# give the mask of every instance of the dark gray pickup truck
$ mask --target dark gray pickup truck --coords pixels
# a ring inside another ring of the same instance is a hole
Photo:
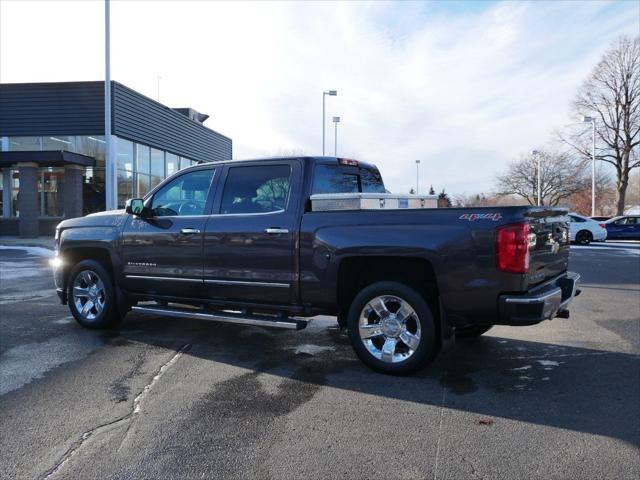
[[[211,163],[187,168],[167,179],[142,199],[128,200],[125,211],[111,211],[63,221],[56,229],[55,280],[59,296],[82,326],[93,328],[113,327],[130,310],[160,315],[283,328],[301,329],[315,314],[335,315],[340,326],[346,328],[356,354],[369,366],[383,373],[404,374],[422,366],[457,336],[479,336],[495,324],[521,326],[569,315],[567,305],[577,294],[578,274],[568,272],[569,238],[566,210],[532,207],[458,208],[412,208],[407,199],[400,200],[396,208],[383,208],[387,194],[377,167],[366,163],[330,157],[304,157]],[[339,200],[378,196],[381,208],[355,208]],[[337,208],[314,208],[314,199],[335,194]]]

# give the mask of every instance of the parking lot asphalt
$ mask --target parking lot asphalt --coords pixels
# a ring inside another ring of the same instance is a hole
[[[414,377],[389,377],[372,372],[359,362],[332,317],[317,317],[306,330],[294,332],[129,314],[118,331],[100,332],[81,329],[57,300],[47,263],[47,250],[34,247],[0,247],[0,479],[189,478],[400,478],[445,479],[478,478],[640,479],[640,244],[614,243],[572,248],[571,269],[581,273],[583,292],[572,305],[570,319],[557,319],[532,327],[496,327],[479,339],[461,341]]]

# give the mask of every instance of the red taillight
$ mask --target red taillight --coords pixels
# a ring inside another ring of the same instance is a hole
[[[528,272],[529,266],[529,240],[530,226],[526,223],[519,223],[519,224],[505,225],[497,228],[496,243],[497,268],[502,271],[522,274]]]
[[[599,223],[599,225],[602,229],[606,229],[606,225],[603,223]]]

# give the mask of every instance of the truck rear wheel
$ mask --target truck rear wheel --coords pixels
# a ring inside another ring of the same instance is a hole
[[[101,264],[92,260],[84,260],[75,265],[70,272],[67,287],[69,308],[74,317],[82,326],[93,329],[101,329],[113,327],[121,320],[122,316],[118,311],[116,298],[111,276]]]
[[[400,375],[411,373],[422,366],[436,354],[436,328],[430,308],[424,297],[408,285],[396,282],[385,282],[373,283],[360,291],[351,304],[347,320],[348,334],[353,347],[359,358],[372,369],[385,374]]]

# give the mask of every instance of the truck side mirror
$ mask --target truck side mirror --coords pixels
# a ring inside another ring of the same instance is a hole
[[[137,216],[143,216],[145,208],[143,200],[138,198],[128,199],[126,203],[125,208],[126,213]]]

